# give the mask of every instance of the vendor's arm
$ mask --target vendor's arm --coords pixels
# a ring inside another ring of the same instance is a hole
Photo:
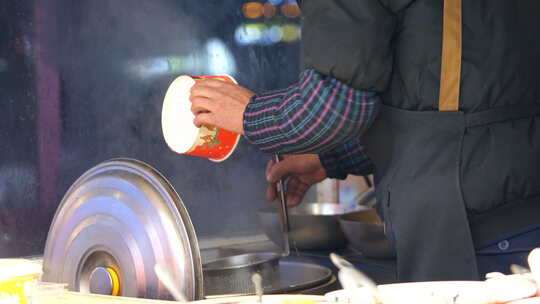
[[[359,136],[367,129],[375,117],[379,103],[379,96],[374,92],[356,89],[332,77],[326,76],[312,69],[308,69],[302,73],[298,83],[284,90],[255,95],[247,106],[244,113],[244,136],[252,143],[264,151],[282,153],[318,153],[331,150],[350,140]]]
[[[395,12],[388,1],[368,0],[345,0],[339,1],[317,0],[302,1],[302,57],[307,71],[302,76],[298,85],[286,90],[256,96],[248,105],[244,117],[244,131],[247,138],[263,150],[271,152],[291,153],[318,153],[335,148],[338,144],[359,137],[367,128],[375,116],[377,107],[380,102],[378,93],[384,92],[392,76],[393,54],[393,35],[396,24]]]
[[[358,140],[352,140],[331,151],[320,154],[303,154],[283,155],[283,160],[277,163],[271,159],[268,163],[266,173],[266,177],[269,184],[267,188],[267,199],[274,200],[277,195],[275,183],[281,179],[287,178],[287,189],[286,198],[287,202],[290,207],[294,206],[300,203],[308,189],[313,185],[323,180],[328,177],[344,179],[348,174],[361,175],[366,175],[372,173],[373,169],[372,163],[364,152]]]
[[[319,154],[320,161],[325,171],[328,178],[345,179],[349,174],[354,175],[368,175],[373,173],[374,167],[373,163],[364,151],[363,147],[358,139],[353,139],[338,147],[330,151]]]

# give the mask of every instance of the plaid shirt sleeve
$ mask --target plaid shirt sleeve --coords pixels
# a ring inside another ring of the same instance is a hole
[[[328,177],[330,178],[345,179],[348,174],[357,175],[368,175],[373,173],[374,169],[374,165],[364,151],[358,139],[353,139],[331,151],[321,153],[319,156],[321,163],[325,169]]]
[[[342,177],[345,171],[353,174],[369,160],[362,150],[353,148],[354,139],[359,137],[369,126],[375,117],[380,101],[379,96],[374,92],[357,90],[331,77],[319,73],[310,68],[301,74],[299,82],[286,89],[255,95],[247,106],[244,115],[244,135],[246,139],[263,151],[277,153],[320,153],[321,161],[327,170],[329,177]],[[354,167],[348,168],[334,164],[334,159],[339,159],[343,164],[348,163]]]

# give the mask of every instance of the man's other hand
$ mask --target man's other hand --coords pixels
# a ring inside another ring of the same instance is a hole
[[[191,94],[190,99],[192,103],[191,111],[195,115],[194,124],[198,127],[203,125],[214,126],[239,134],[243,134],[243,115],[246,107],[254,93],[251,91],[239,85],[214,79],[208,79],[196,83],[191,89]]]
[[[272,200],[276,199],[277,195],[276,184],[279,180],[288,178],[286,190],[286,195],[287,205],[290,207],[300,204],[307,191],[312,185],[322,181],[327,177],[325,169],[323,167],[317,154],[300,154],[298,155],[282,155],[283,160],[277,163],[273,160],[268,161],[266,172],[266,177],[268,182],[267,193],[267,199]]]

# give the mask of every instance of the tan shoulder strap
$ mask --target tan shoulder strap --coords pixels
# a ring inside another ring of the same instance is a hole
[[[444,0],[443,36],[441,72],[439,103],[439,111],[458,111],[459,107],[459,99],[461,72],[462,50],[462,0]]]

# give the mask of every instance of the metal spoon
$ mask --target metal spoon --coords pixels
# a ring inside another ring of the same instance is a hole
[[[284,256],[288,256],[290,254],[289,235],[290,226],[288,216],[288,212],[285,194],[284,182],[281,178],[277,183],[276,187],[279,197],[279,201],[278,208],[280,216],[281,229],[283,233],[284,251]],[[274,158],[275,162],[278,163],[281,161],[279,154],[275,153]]]

